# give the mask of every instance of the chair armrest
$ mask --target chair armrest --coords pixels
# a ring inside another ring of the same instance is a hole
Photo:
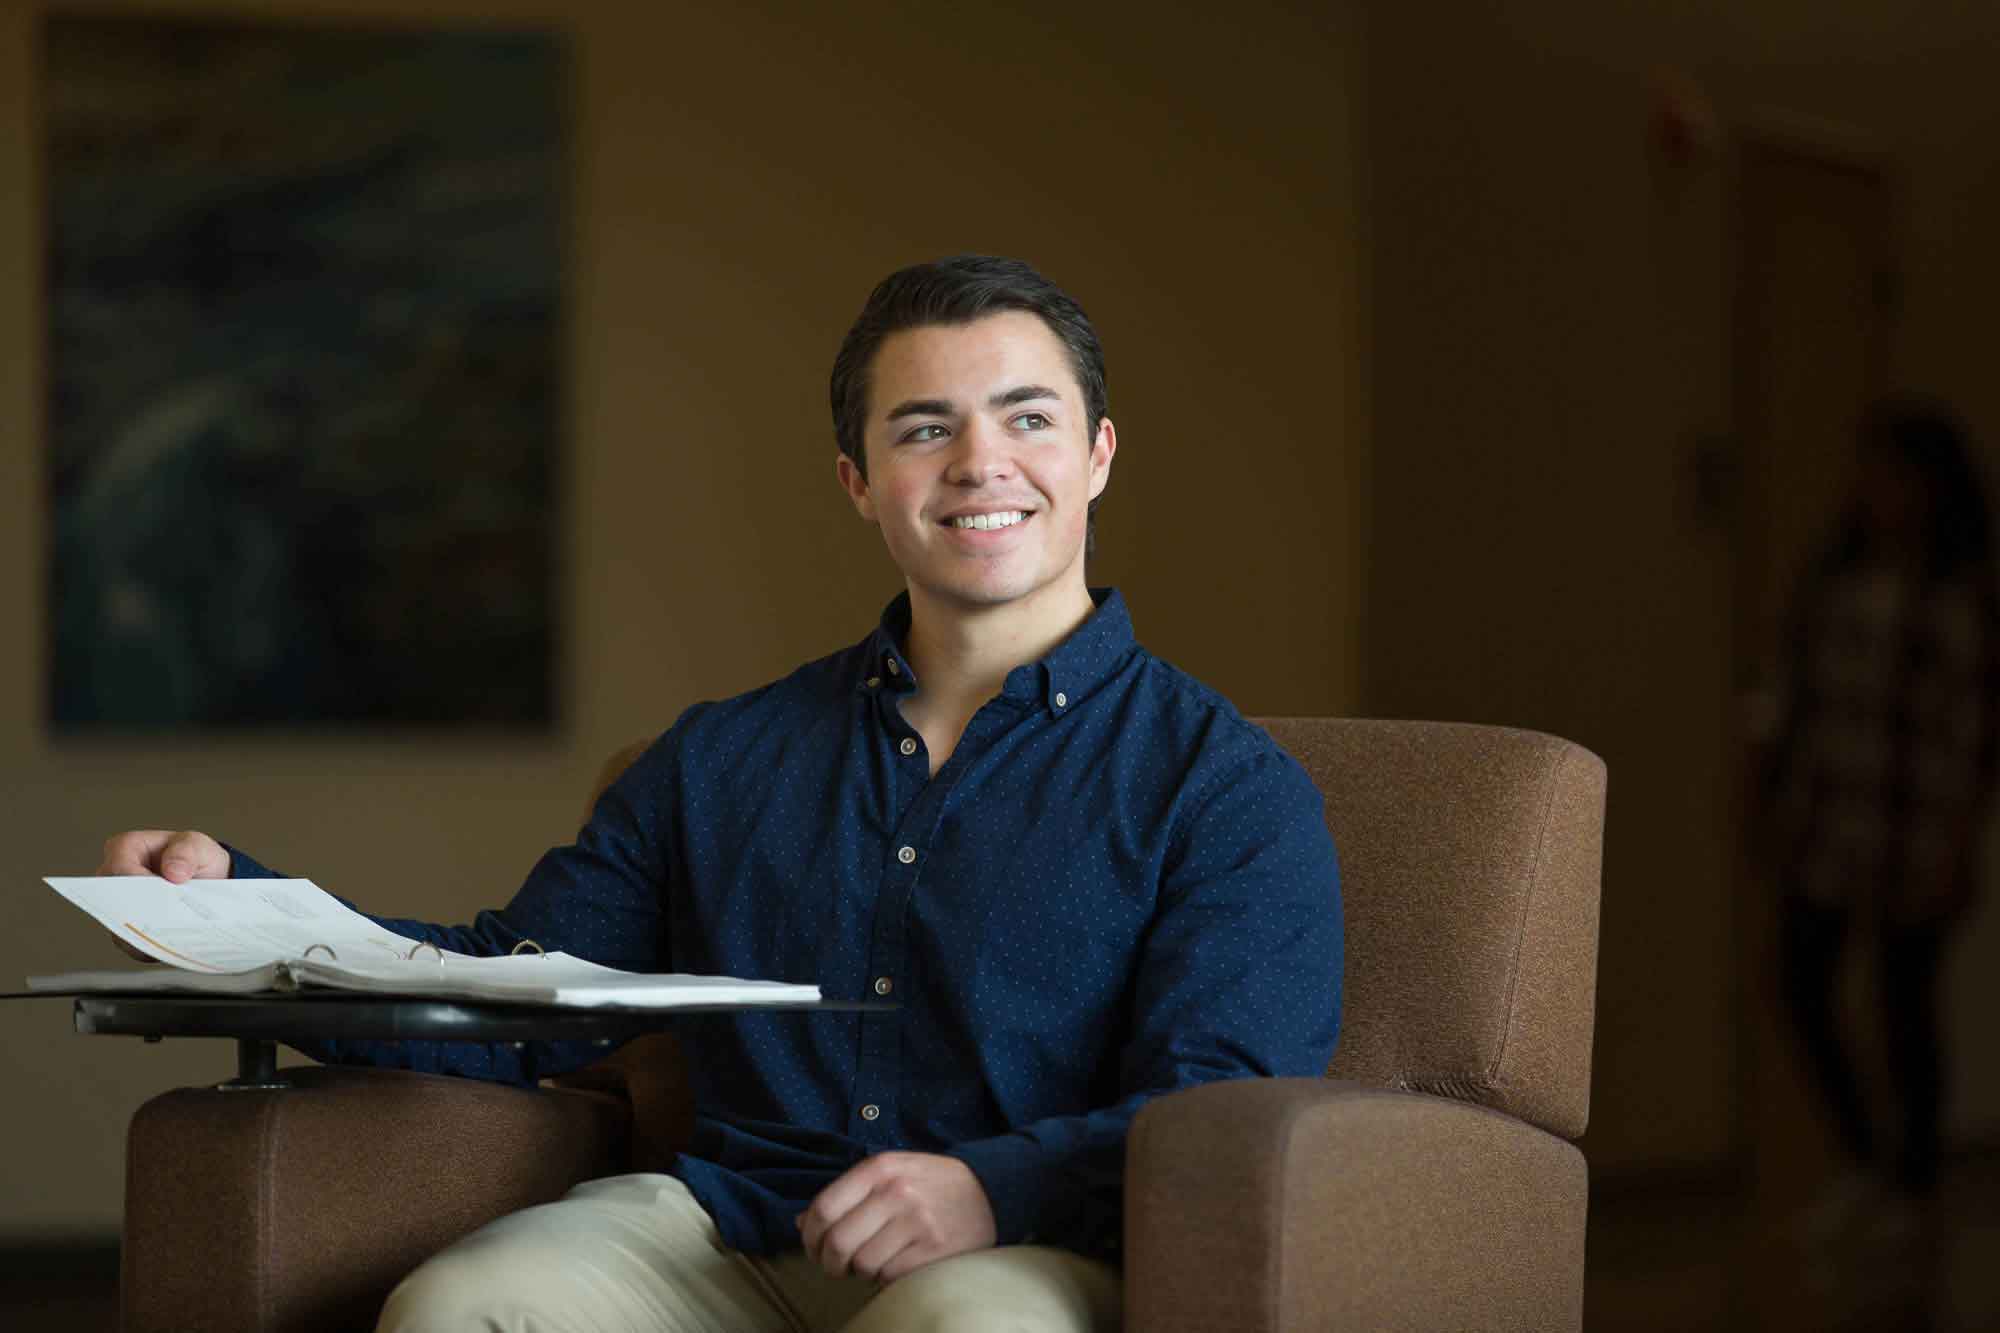
[[[633,1039],[594,1064],[544,1081],[543,1086],[600,1092],[630,1104],[631,1139],[626,1171],[667,1172],[677,1155],[693,1137],[694,1103],[684,1055],[675,1032],[654,1032]]]
[[[1573,1144],[1499,1112],[1434,1096],[1321,1079],[1253,1079],[1203,1085],[1150,1102],[1135,1119],[1128,1146],[1125,1237],[1127,1327],[1135,1333],[1209,1330],[1412,1329],[1580,1329],[1588,1172]]]
[[[614,1098],[589,1093],[540,1091],[402,1071],[302,1067],[285,1071],[294,1088],[269,1092],[184,1088],[155,1097],[136,1112],[128,1134],[126,1209],[121,1261],[121,1328],[127,1333],[210,1328],[265,1332],[369,1328],[390,1288],[423,1259],[496,1216],[556,1198],[578,1182],[621,1169],[629,1134],[627,1107]]]

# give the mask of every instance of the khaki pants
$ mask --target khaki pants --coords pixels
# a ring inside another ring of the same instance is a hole
[[[1011,1246],[972,1252],[933,1263],[885,1286],[864,1278],[831,1278],[798,1251],[771,1258],[746,1255],[725,1247],[713,1222],[678,1179],[660,1174],[634,1174],[587,1182],[559,1201],[503,1217],[436,1255],[402,1282],[386,1302],[377,1333],[475,1330],[484,1333],[893,1333],[905,1330],[964,1333],[1006,1329],[1053,1333],[1108,1333],[1119,1328],[1121,1277],[1109,1266],[1053,1247]]]

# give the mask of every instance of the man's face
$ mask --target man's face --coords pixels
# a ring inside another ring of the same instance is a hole
[[[967,611],[1013,603],[1057,605],[1082,595],[1087,506],[1105,487],[1116,442],[1110,421],[1088,422],[1085,403],[1063,343],[1033,313],[1006,311],[964,325],[919,327],[885,338],[872,364],[864,438],[868,479],[843,455],[838,462],[840,478],[861,516],[879,525],[892,558],[905,575],[915,601],[935,600]]]

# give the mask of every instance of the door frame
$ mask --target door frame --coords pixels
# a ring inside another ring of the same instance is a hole
[[[1753,317],[1759,265],[1774,232],[1770,200],[1759,184],[1760,167],[1806,167],[1872,183],[1876,206],[1868,226],[1876,271],[1871,297],[1876,314],[1866,329],[1864,401],[1891,388],[1900,279],[1898,269],[1907,186],[1903,171],[1886,144],[1852,127],[1769,110],[1753,114],[1736,127],[1725,189],[1728,397],[1735,451],[1735,499],[1730,537],[1730,654],[1737,695],[1723,723],[1725,751],[1744,786],[1732,807],[1726,835],[1735,849],[1732,935],[1736,938],[1732,1007],[1737,1019],[1735,1063],[1735,1151],[1739,1180],[1749,1187],[1752,1213],[1769,1204],[1760,1181],[1763,1153],[1760,1090],[1769,1076],[1763,1068],[1772,1053],[1763,1006],[1775,939],[1775,902],[1747,855],[1748,770],[1753,751],[1752,723],[1743,701],[1767,628],[1763,569],[1773,555],[1765,518],[1773,504],[1757,452],[1768,437],[1760,326]]]

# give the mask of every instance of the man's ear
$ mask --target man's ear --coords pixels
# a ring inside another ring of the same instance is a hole
[[[843,452],[837,454],[836,467],[837,477],[859,515],[870,523],[876,522],[876,516],[868,483],[859,466]]]
[[[1090,462],[1091,475],[1089,497],[1094,500],[1103,492],[1107,485],[1112,461],[1117,445],[1115,428],[1109,416],[1100,420],[1097,433],[1091,447]]]

